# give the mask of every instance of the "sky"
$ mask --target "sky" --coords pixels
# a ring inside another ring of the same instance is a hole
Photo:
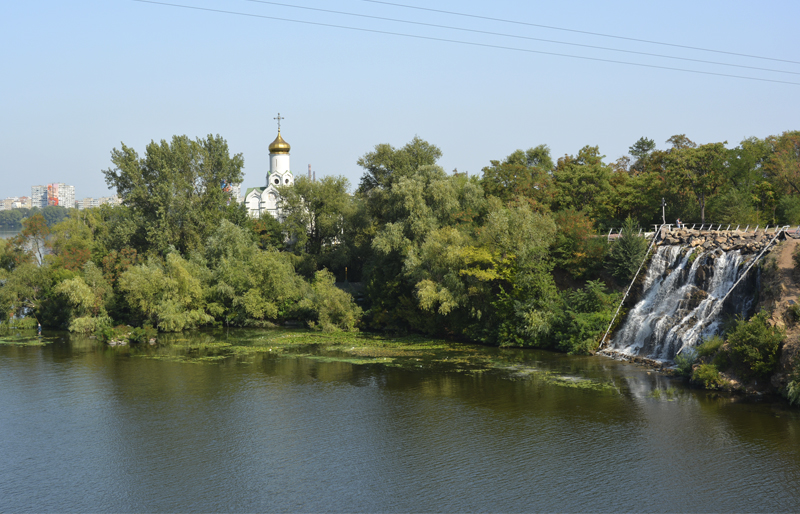
[[[356,188],[363,171],[355,162],[382,142],[401,148],[416,135],[442,148],[442,168],[478,174],[484,166],[517,150],[547,144],[554,158],[596,145],[609,163],[624,155],[640,137],[652,138],[661,149],[670,136],[683,133],[698,144],[726,141],[731,148],[747,137],[761,138],[800,128],[800,33],[796,28],[800,7],[799,1],[554,1],[391,0],[393,4],[364,0],[286,0],[277,3],[248,0],[164,0],[181,7],[131,0],[30,0],[0,5],[0,156],[0,197],[30,195],[30,185],[63,182],[76,187],[76,198],[109,196],[102,171],[110,167],[110,152],[124,143],[143,154],[147,143],[183,134],[195,138],[217,133],[227,140],[231,152],[244,155],[244,188],[264,185],[269,165],[268,146],[277,134],[276,115],[282,115],[282,136],[292,145],[291,166],[296,176],[306,174],[309,163],[317,176],[342,175]]]

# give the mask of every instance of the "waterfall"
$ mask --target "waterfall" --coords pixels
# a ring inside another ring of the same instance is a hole
[[[720,301],[729,291],[754,255],[744,255],[738,250],[725,252],[719,249],[705,251],[700,248],[689,248],[678,245],[665,245],[658,248],[651,261],[643,283],[641,299],[629,312],[623,325],[614,336],[606,352],[625,357],[642,357],[659,361],[671,361],[681,351],[698,345],[706,338],[720,333],[725,314],[747,315],[752,307],[754,300],[751,288],[746,287],[747,280],[743,281],[724,303]]]

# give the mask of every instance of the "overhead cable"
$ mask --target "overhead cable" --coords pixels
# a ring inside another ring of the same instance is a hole
[[[288,4],[284,3],[265,0],[243,0],[252,3],[265,4],[326,13],[386,21],[438,28],[496,36],[497,36],[580,47],[654,57],[708,64],[788,74],[800,75],[800,71],[790,71],[721,62],[637,51],[562,41],[504,33],[422,22],[341,11]]]
[[[794,82],[772,79],[688,69],[657,65],[631,62],[600,58],[550,52],[491,44],[411,34],[318,22],[255,14],[163,2],[152,0],[132,0],[137,2],[202,11],[287,22],[356,31],[442,42],[536,54],[570,58],[591,61],[609,63],[699,74],[765,82],[777,83],[800,86],[800,82]]]
[[[638,42],[709,52],[718,53],[743,57],[775,61],[796,64],[800,64],[800,62],[791,60],[747,54],[676,44],[609,34],[586,31],[513,20],[443,10],[409,5],[379,0],[361,0],[368,3],[382,4],[405,8],[473,18],[542,28],[583,34]]]

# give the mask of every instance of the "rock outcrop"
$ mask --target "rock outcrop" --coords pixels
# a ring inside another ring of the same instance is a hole
[[[755,232],[731,231],[704,231],[688,229],[670,229],[664,228],[659,235],[658,245],[680,245],[694,248],[701,247],[706,251],[718,249],[725,252],[739,250],[742,254],[757,253],[764,249],[775,236],[774,232],[765,233],[763,230]],[[779,238],[783,237],[782,233]]]

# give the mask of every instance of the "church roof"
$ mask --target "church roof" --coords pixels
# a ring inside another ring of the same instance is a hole
[[[265,188],[261,187],[252,187],[247,189],[245,194],[244,196],[246,199],[248,195],[253,191],[255,191],[260,194]]]
[[[269,146],[269,150],[270,154],[289,153],[291,148],[289,144],[283,139],[279,129],[279,132],[276,138]]]

